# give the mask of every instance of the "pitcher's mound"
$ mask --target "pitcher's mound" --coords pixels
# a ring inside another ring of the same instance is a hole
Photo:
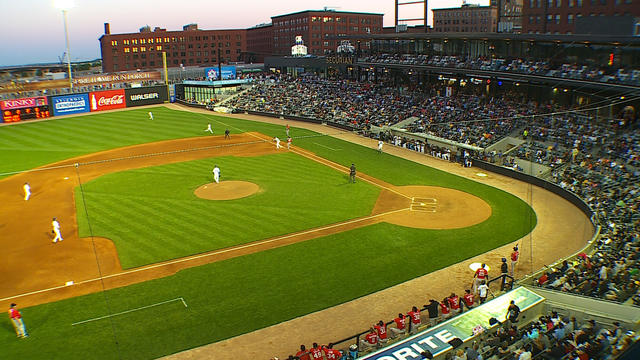
[[[197,188],[193,193],[198,197],[210,200],[231,200],[246,197],[259,192],[260,189],[258,185],[250,182],[240,181],[225,181],[218,183],[211,183],[203,185]]]

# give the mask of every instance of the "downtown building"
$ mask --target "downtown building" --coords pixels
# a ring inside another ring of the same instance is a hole
[[[637,0],[524,0],[523,9],[523,33],[548,34],[580,34],[636,36],[640,35],[640,6]]]
[[[331,38],[338,36],[354,36],[368,34],[378,34],[383,32],[383,14],[373,13],[337,11],[329,9],[324,10],[309,10],[272,17],[273,33],[273,55],[291,55],[291,47],[295,42],[295,36],[302,36],[304,43],[308,48],[308,55],[322,55],[335,53],[340,41]],[[370,43],[361,43],[362,50],[368,49]]]
[[[460,7],[454,8],[447,8],[433,9],[433,32],[438,33],[493,33],[497,32],[498,15],[498,6],[481,6],[473,4],[464,4]]]
[[[185,25],[182,31],[170,31],[156,26],[153,30],[148,26],[142,27],[138,33],[111,34],[109,24],[105,22],[105,30],[100,39],[103,72],[131,71],[158,68],[162,67],[162,52],[166,52],[168,67],[217,65],[219,56],[222,63],[243,62],[247,63],[262,62],[266,56],[279,55],[290,55],[296,37],[301,35],[310,55],[321,55],[335,53],[339,42],[331,37],[342,35],[381,34],[383,25],[383,14],[327,10],[308,10],[284,15],[274,16],[271,24],[263,24],[247,29],[215,30],[202,30],[195,24]],[[369,43],[363,43],[362,50],[368,49]]]
[[[218,58],[225,63],[242,61],[247,45],[247,29],[217,30],[199,30],[197,24],[185,25],[182,31],[170,31],[157,27],[152,30],[149,26],[142,27],[138,33],[111,34],[109,24],[105,22],[105,33],[99,38],[101,51],[103,72],[134,71],[140,69],[161,68],[163,63],[162,53],[166,51],[167,67],[198,66],[218,63]]]

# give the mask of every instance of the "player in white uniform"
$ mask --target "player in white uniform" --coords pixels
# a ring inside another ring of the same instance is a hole
[[[292,142],[292,138],[290,137],[288,137],[287,142],[287,150],[291,150],[290,149]]]
[[[53,240],[53,243],[56,243],[58,241],[63,241],[60,230],[60,224],[55,217],[54,217],[52,221],[52,225],[53,229],[52,232],[54,232],[56,236],[55,237]]]
[[[276,149],[280,149],[280,139],[277,137],[275,137],[274,140],[276,143]]]
[[[219,183],[220,177],[220,170],[218,166],[216,165],[215,164],[213,171],[214,181],[217,183]]]
[[[381,153],[382,151],[383,146],[383,142],[384,141],[380,140],[378,142],[378,153]]]
[[[24,192],[24,199],[25,201],[29,200],[29,199],[31,195],[31,191],[30,186],[26,181],[23,186]]]
[[[150,112],[152,111],[148,112],[149,118],[150,120],[154,120],[154,118],[152,112]]]
[[[208,123],[207,129],[203,130],[206,132],[211,132],[209,133],[213,134],[213,132],[212,128],[211,123]]]

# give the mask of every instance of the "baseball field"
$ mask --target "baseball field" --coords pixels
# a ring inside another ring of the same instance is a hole
[[[286,138],[283,119],[274,124],[154,107],[154,121],[148,120],[147,109],[129,110],[0,127],[0,244],[3,248],[0,285],[0,305],[18,302],[31,337],[18,340],[8,320],[1,322],[0,343],[4,358],[47,359],[150,359],[226,339],[341,304],[430,273],[520,239],[537,226],[536,214],[525,201],[500,189],[318,132],[292,127],[293,148],[276,149],[273,137]],[[52,243],[51,218],[60,220],[64,242]],[[211,171],[216,164],[222,171],[221,184],[214,184]],[[359,172],[355,183],[349,183],[348,167],[353,163]],[[29,181],[34,195],[23,201],[22,184]],[[209,122],[213,125],[214,135],[203,132]],[[225,128],[231,131],[230,139],[223,138]]]

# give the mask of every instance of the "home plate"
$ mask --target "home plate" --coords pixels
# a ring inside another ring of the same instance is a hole
[[[74,281],[67,281],[65,284],[65,286],[69,286],[74,285]]]
[[[487,177],[487,174],[483,173],[476,173],[477,176],[482,177]]]
[[[64,177],[65,180],[68,180],[70,178],[68,177]]]

